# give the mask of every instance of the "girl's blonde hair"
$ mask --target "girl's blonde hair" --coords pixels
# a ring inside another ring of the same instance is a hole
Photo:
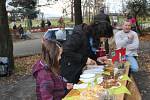
[[[44,39],[42,41],[42,57],[47,64],[48,66],[47,70],[48,69],[50,71],[51,71],[56,75],[58,75],[60,72],[59,62],[58,58],[60,54],[60,48],[62,47],[60,43],[56,41],[52,40],[48,40]]]

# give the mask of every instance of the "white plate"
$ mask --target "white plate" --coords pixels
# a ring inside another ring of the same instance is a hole
[[[86,74],[88,73],[93,74],[102,73],[103,71],[103,69],[99,68],[96,68],[92,69],[84,70],[83,73]]]
[[[103,69],[104,67],[104,65],[87,65],[87,69],[99,68]]]
[[[85,83],[94,82],[95,78],[93,77],[91,78],[80,78],[79,80]]]
[[[82,83],[84,84],[74,84],[73,89],[80,89],[87,88],[88,84]]]
[[[85,79],[95,77],[95,74],[89,74],[88,73],[80,75],[80,78],[84,78]]]

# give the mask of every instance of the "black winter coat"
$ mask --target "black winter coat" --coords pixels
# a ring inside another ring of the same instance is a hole
[[[108,15],[103,13],[104,12],[100,12],[100,14],[94,16],[94,23],[96,27],[94,28],[96,29],[94,29],[97,36],[98,37],[107,37],[108,38],[113,36],[113,30],[111,25],[110,20]]]
[[[94,21],[97,22],[102,21],[106,21],[110,24],[111,24],[110,21],[110,19],[108,15],[103,13],[104,12],[100,12],[100,13],[94,16]]]
[[[87,59],[89,57],[93,57],[94,59],[95,55],[93,54],[92,54],[89,48],[88,38],[87,34],[84,33],[82,28],[82,24],[77,26],[74,29],[73,33],[64,44],[63,47],[63,51],[61,61],[61,75],[67,79],[69,81],[67,82],[76,83],[79,81],[79,78],[82,73],[82,70],[85,65],[86,65]]]

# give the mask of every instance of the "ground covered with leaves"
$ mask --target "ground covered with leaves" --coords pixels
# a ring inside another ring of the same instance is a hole
[[[150,82],[150,35],[144,35],[140,36],[140,42],[139,55],[138,60],[140,68],[139,72],[134,74],[134,77],[138,87],[142,96],[142,100],[149,100],[150,96],[150,84],[149,86]],[[40,56],[40,54],[31,56],[23,57],[19,57],[15,58],[15,68],[14,72],[11,76],[7,77],[0,77],[0,87],[6,86],[11,84],[15,84],[20,81],[25,79],[25,77],[31,76],[32,65],[39,59],[40,59],[41,54]]]
[[[140,37],[140,42],[139,55],[138,60],[140,69],[139,72],[133,74],[134,77],[137,85],[141,94],[142,98],[142,100],[149,100],[150,96],[150,35],[145,35]]]
[[[16,57],[14,61],[15,63],[15,69],[12,75],[8,77],[0,77],[0,86],[8,84],[16,83],[18,81],[22,79],[26,76],[31,75],[32,66],[39,58],[40,60],[40,54],[36,55],[23,57]]]

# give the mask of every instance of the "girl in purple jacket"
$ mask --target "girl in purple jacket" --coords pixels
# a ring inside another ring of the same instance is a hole
[[[74,86],[70,83],[66,83],[60,75],[59,73],[60,73],[59,59],[61,58],[62,48],[60,44],[56,41],[43,39],[42,44],[42,59],[37,61],[35,65],[33,67],[33,76],[35,77],[36,81],[36,86],[37,100],[61,100],[65,95],[67,89],[70,89]]]

